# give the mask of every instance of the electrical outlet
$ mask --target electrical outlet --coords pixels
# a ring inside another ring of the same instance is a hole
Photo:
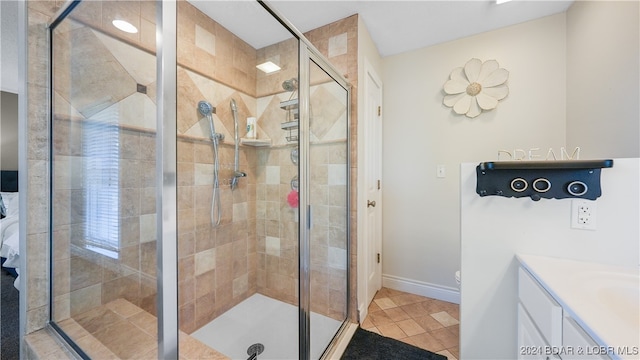
[[[596,230],[596,201],[576,200],[572,200],[571,223],[571,228],[577,229],[592,230]]]

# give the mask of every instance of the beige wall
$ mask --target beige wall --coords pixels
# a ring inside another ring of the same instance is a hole
[[[426,295],[456,300],[457,288],[453,273],[460,268],[460,202],[459,163],[495,160],[499,149],[558,148],[565,145],[565,16],[560,14],[383,59],[384,104],[383,117],[383,179],[384,185],[383,203],[383,282],[402,285]],[[501,67],[511,72],[508,81],[510,93],[496,108],[473,119],[457,115],[442,103],[444,94],[442,88],[454,68],[462,66],[473,57],[483,60],[496,59]],[[436,166],[445,165],[446,178],[436,178]]]
[[[640,96],[640,3],[636,1],[576,1],[567,12],[567,145],[571,147],[581,146],[583,158],[640,157],[640,108],[637,103]]]
[[[464,358],[513,358],[515,353],[514,291],[515,285],[513,254],[518,251],[636,266],[638,259],[637,226],[628,227],[638,215],[637,160],[616,160],[617,167],[603,170],[603,197],[598,201],[603,223],[596,233],[568,229],[569,207],[564,203],[537,204],[527,199],[518,204],[514,200],[495,198],[485,205],[475,193],[474,163],[486,160],[495,160],[499,149],[555,148],[582,146],[581,158],[637,157],[639,140],[638,89],[638,2],[599,2],[579,1],[565,13],[383,59],[385,92],[384,131],[384,254],[384,276],[401,284],[438,295],[440,289],[456,289],[453,272],[462,267],[461,353]],[[442,87],[453,67],[462,66],[471,57],[496,60],[510,72],[509,83],[510,93],[495,110],[473,119],[455,115],[442,104]],[[437,164],[446,165],[446,178],[436,178]],[[626,210],[622,219],[608,211],[620,206]],[[587,24],[605,24],[606,31],[588,28]],[[616,188],[632,189],[630,194],[616,194]],[[490,225],[500,223],[498,230]]]
[[[2,91],[0,94],[0,106],[1,110],[0,121],[0,131],[1,135],[0,142],[0,170],[18,170],[18,95],[11,93]]]
[[[384,244],[385,260],[383,272],[395,285],[402,284],[424,291],[443,289],[457,290],[452,273],[459,268],[459,226],[458,163],[497,159],[497,150],[541,148],[543,155],[551,146],[558,155],[560,146],[581,147],[581,158],[637,157],[639,153],[640,116],[637,101],[639,94],[639,11],[637,2],[578,1],[564,13],[383,59],[385,92],[384,131]],[[510,93],[495,110],[473,119],[455,115],[442,104],[442,87],[453,67],[461,66],[472,57],[497,60],[502,67],[510,71],[509,83]],[[437,164],[446,165],[446,179],[435,178]],[[406,213],[423,214],[419,219]]]

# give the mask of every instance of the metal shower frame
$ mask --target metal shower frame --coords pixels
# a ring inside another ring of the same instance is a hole
[[[157,117],[156,122],[156,197],[157,267],[158,359],[178,358],[179,331],[178,312],[177,237],[177,105],[177,5],[176,0],[156,0]],[[315,63],[347,92],[347,121],[346,138],[347,154],[350,154],[351,85],[292,23],[265,1],[256,1],[292,34],[299,42],[299,110],[300,114],[299,139],[299,184],[307,184],[310,178],[309,169],[310,68],[311,62]],[[303,187],[300,192],[299,223],[299,359],[310,359],[310,196],[308,187]],[[333,347],[347,327],[351,313],[351,239],[350,232],[351,166],[350,157],[347,155],[347,212],[346,307],[346,317],[327,349]],[[69,0],[54,17],[49,27],[50,79],[52,88],[53,61],[52,56],[52,31],[81,1]],[[50,308],[50,327],[73,346],[73,341],[52,321]],[[75,345],[74,349],[84,358],[89,358]],[[20,174],[23,184],[26,178],[26,172]],[[21,306],[27,300],[21,294]],[[53,270],[50,266],[50,279],[53,279]],[[51,114],[52,100],[50,99],[49,109]],[[21,321],[21,333],[25,326]],[[23,138],[26,129],[21,129]],[[22,108],[27,107],[23,99]],[[21,198],[22,205],[26,199]],[[328,355],[325,350],[323,357]],[[50,298],[50,307],[53,302]]]

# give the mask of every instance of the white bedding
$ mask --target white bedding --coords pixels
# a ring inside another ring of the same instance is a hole
[[[4,219],[0,219],[0,255],[8,260],[2,265],[7,268],[14,268],[19,274],[19,225],[18,196],[18,192],[1,192],[0,195],[1,195],[6,208],[7,215]],[[19,282],[19,276],[14,282],[14,287],[18,288]]]

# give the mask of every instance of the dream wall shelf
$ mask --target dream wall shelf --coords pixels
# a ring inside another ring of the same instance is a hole
[[[479,196],[528,197],[535,201],[545,198],[551,199],[576,198],[594,200],[601,196],[600,175],[602,168],[609,168],[613,166],[613,160],[572,160],[550,161],[506,161],[482,162],[476,168],[477,182],[476,191]]]

